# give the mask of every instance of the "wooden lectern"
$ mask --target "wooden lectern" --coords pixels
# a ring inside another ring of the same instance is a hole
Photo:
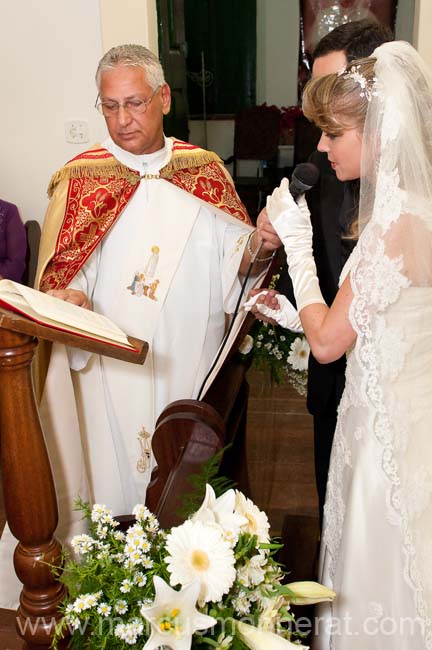
[[[34,395],[31,373],[31,366],[38,338],[61,343],[136,363],[144,363],[148,348],[148,344],[133,338],[128,339],[137,348],[138,353],[117,348],[105,343],[95,341],[40,325],[6,310],[0,309],[0,421],[1,467],[6,515],[10,530],[19,541],[14,556],[15,572],[23,584],[18,611],[0,610],[0,647],[9,650],[31,650],[49,647],[53,631],[53,622],[59,618],[58,607],[65,595],[65,587],[56,581],[48,564],[61,566],[61,546],[54,536],[58,520],[57,502],[51,470]]]

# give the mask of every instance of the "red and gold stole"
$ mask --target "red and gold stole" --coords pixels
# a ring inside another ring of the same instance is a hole
[[[48,190],[51,201],[46,216],[40,250],[39,269],[37,276],[39,280],[39,288],[44,291],[65,288],[88,259],[115,222],[137,189],[140,181],[139,173],[120,163],[105,149],[97,145],[91,149],[79,155],[70,161],[52,177]],[[238,196],[231,178],[217,155],[190,144],[174,139],[170,163],[160,170],[160,177],[244,223],[250,224],[249,216]]]

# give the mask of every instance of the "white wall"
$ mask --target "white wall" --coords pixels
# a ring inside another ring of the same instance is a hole
[[[104,52],[116,45],[124,43],[134,43],[143,44],[156,54],[158,53],[157,17],[156,0],[99,0],[101,8],[102,40]]]
[[[100,117],[93,108],[96,96],[94,81],[94,71],[101,54],[100,19],[98,0],[15,0],[1,3],[0,16],[2,31],[0,46],[2,100],[0,104],[0,123],[2,127],[0,165],[0,196],[17,204],[23,220],[32,219],[42,221],[47,203],[46,190],[52,172],[67,160],[83,149],[83,145],[74,145],[65,143],[64,122],[75,119],[88,121],[90,140],[100,139],[104,131]]]
[[[0,22],[2,29],[0,44],[0,84],[3,99],[0,103],[1,144],[0,163],[0,197],[17,204],[23,220],[34,219],[42,222],[47,204],[46,189],[52,173],[65,162],[91,144],[107,137],[104,120],[95,109],[96,90],[94,76],[98,61],[106,49],[122,42],[138,42],[151,48],[157,44],[156,0],[15,0],[11,2],[0,0]],[[88,124],[88,142],[81,144],[66,143],[64,125],[68,120],[81,120]]]
[[[257,0],[257,105],[265,102],[270,105],[284,106],[297,104],[297,79],[299,36],[299,3],[292,0]]]
[[[414,44],[417,48],[419,52],[432,69],[432,42],[430,29],[432,22],[432,5],[431,0],[416,0],[414,34],[415,32]]]

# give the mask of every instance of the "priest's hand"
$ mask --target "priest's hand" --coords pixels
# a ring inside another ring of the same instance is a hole
[[[71,289],[65,289],[63,290],[50,290],[46,292],[47,294],[57,298],[76,305],[88,309],[92,309],[91,303],[87,297],[83,292],[77,290]]]
[[[240,273],[244,275],[247,273],[250,263],[253,259],[252,275],[256,275],[266,268],[274,256],[277,250],[282,244],[266,213],[265,207],[260,213],[257,219],[256,229],[250,234],[240,267]]]
[[[276,291],[272,290],[259,288],[260,289],[252,289],[249,293],[249,299],[243,306],[244,310],[251,311],[257,319],[271,324],[276,325],[277,323],[276,319],[268,316],[264,307],[268,307],[269,309],[276,310],[281,309],[276,298]]]
[[[256,231],[255,237],[257,240],[257,244],[262,242],[262,244],[260,252],[269,254],[276,250],[282,246],[282,242],[271,222],[268,216],[266,208],[263,208],[257,218]]]

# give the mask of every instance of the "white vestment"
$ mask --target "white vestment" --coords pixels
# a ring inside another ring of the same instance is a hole
[[[164,407],[174,400],[196,397],[226,330],[226,314],[233,313],[239,294],[241,282],[238,272],[250,228],[200,200],[163,179],[155,177],[170,158],[172,142],[166,138],[164,148],[152,154],[139,156],[125,152],[109,140],[103,145],[122,163],[150,177],[142,179],[137,190],[120,217],[69,286],[82,291],[91,298],[94,310],[109,317],[130,335],[147,341],[151,347],[144,367],[70,348],[68,352],[82,442],[76,428],[70,436],[65,425],[59,425],[65,404],[75,403],[66,366],[67,359],[63,346],[54,346],[41,412],[47,444],[52,461],[60,512],[64,525],[58,535],[63,541],[79,531],[80,523],[71,525],[70,510],[78,494],[91,502],[103,502],[117,514],[129,514],[135,504],[144,501],[153,465],[150,444],[155,422]],[[13,607],[10,588],[2,577],[0,581],[0,606]],[[16,542],[6,529],[2,541],[11,551]]]

